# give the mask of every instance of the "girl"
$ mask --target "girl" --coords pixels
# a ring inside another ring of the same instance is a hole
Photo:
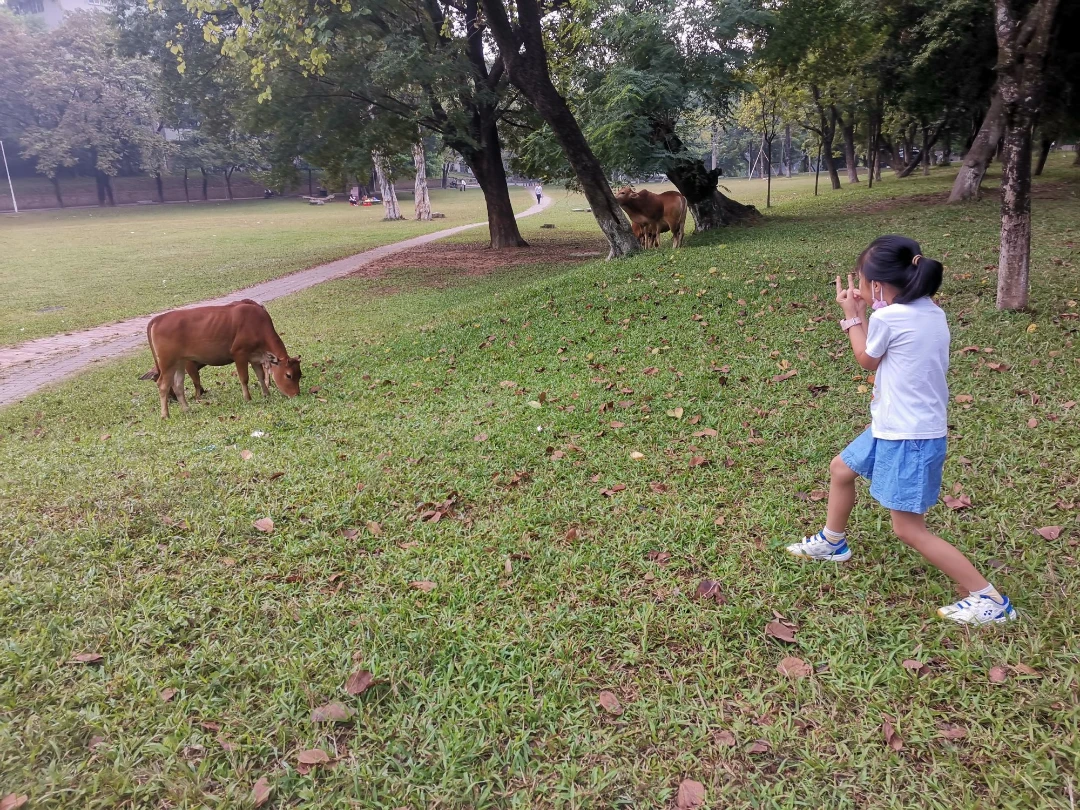
[[[827,520],[823,530],[786,548],[793,555],[814,560],[845,561],[852,555],[846,540],[846,527],[856,499],[855,480],[860,476],[871,480],[870,495],[891,511],[893,532],[970,595],[938,610],[938,614],[957,623],[975,625],[1006,622],[1018,617],[1008,598],[998,592],[960,551],[927,529],[923,515],[938,501],[946,452],[948,390],[946,381],[950,335],[944,312],[931,300],[942,282],[942,263],[922,256],[919,244],[905,236],[892,235],[876,238],[857,260],[858,289],[849,273],[847,290],[836,277],[836,299],[846,316],[839,324],[848,336],[857,362],[863,369],[876,372],[871,410],[872,425],[831,462]],[[867,326],[865,291],[869,288],[874,313]]]

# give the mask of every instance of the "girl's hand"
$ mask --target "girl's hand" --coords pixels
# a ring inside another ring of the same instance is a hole
[[[840,276],[836,276],[835,282],[836,286],[836,300],[848,318],[859,317],[865,317],[866,303],[859,288],[855,287],[853,274],[848,274],[848,285],[846,289],[842,286]]]

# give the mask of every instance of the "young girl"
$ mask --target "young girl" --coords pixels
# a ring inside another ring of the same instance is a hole
[[[860,367],[876,373],[871,409],[872,425],[831,462],[827,520],[822,531],[786,548],[791,554],[808,559],[841,562],[851,558],[845,532],[856,498],[855,482],[859,475],[871,481],[870,495],[891,511],[893,532],[970,594],[956,603],[938,609],[938,615],[961,624],[978,625],[1011,621],[1018,617],[1008,598],[998,592],[960,551],[927,529],[923,515],[938,501],[946,452],[948,388],[947,383],[950,335],[944,312],[931,300],[942,282],[942,264],[921,255],[920,245],[905,236],[891,235],[876,238],[857,260],[858,289],[849,273],[847,290],[836,277],[836,298],[846,317],[839,323],[848,336]],[[868,288],[875,313],[866,324],[866,293]]]

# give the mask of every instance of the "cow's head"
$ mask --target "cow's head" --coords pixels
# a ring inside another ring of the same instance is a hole
[[[621,187],[615,194],[616,200],[622,203],[637,197],[637,193],[634,189],[632,185]]]
[[[297,396],[300,391],[301,368],[299,356],[292,358],[287,357],[282,361],[274,355],[268,353],[265,357],[264,364],[270,372],[279,391],[289,398]]]

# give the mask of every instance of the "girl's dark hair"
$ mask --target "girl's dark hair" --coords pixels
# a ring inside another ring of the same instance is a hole
[[[876,281],[889,284],[901,290],[895,299],[895,303],[910,303],[922,297],[933,296],[942,284],[943,266],[939,261],[923,256],[919,244],[912,239],[901,235],[886,235],[877,238],[864,250],[859,259],[856,269],[869,281]]]

